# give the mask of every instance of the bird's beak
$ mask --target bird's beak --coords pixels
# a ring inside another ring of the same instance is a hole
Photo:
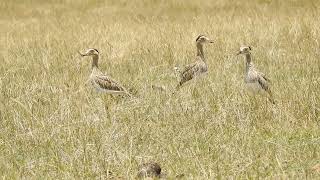
[[[241,53],[241,51],[239,51],[235,54],[238,55],[242,54]]]
[[[78,50],[79,55],[83,57],[87,55],[85,54],[83,54],[79,51]]]
[[[214,43],[214,41],[212,40],[207,41],[210,43]]]

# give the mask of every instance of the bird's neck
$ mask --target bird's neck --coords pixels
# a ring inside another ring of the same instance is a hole
[[[98,55],[94,55],[92,58],[92,69],[98,68],[98,64],[99,56]]]
[[[252,67],[253,69],[252,57],[250,53],[246,54],[246,72],[248,72]]]
[[[204,62],[205,60],[203,49],[203,44],[199,43],[197,43],[197,56],[199,56]]]

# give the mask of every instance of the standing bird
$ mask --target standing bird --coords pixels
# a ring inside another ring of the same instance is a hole
[[[238,55],[242,54],[245,55],[246,59],[246,65],[245,78],[245,82],[248,87],[251,90],[255,92],[263,91],[267,93],[270,96],[268,97],[271,103],[275,104],[272,93],[268,84],[270,81],[264,74],[256,70],[253,65],[252,60],[252,56],[250,51],[253,49],[249,46],[242,46],[244,47],[240,47],[240,51],[236,54]]]
[[[89,80],[94,88],[99,92],[103,92],[111,94],[125,94],[131,96],[131,94],[122,86],[117,82],[106,75],[105,75],[99,70],[98,65],[99,56],[99,52],[97,49],[91,48],[90,48],[83,54],[79,52],[79,53],[82,57],[87,56],[91,56],[92,58],[92,66],[91,73],[89,79]]]
[[[183,84],[192,79],[202,74],[207,72],[208,68],[206,62],[206,61],[203,50],[203,45],[207,43],[213,43],[213,41],[203,35],[199,35],[196,39],[197,54],[195,60],[197,60],[193,63],[186,66],[183,71],[180,71],[179,68],[175,67],[175,70],[179,73],[180,77],[180,79],[179,83],[176,88],[177,89],[179,89]]]

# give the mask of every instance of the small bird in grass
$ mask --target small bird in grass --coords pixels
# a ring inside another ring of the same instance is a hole
[[[272,92],[271,91],[269,85],[270,80],[266,77],[266,75],[256,70],[252,62],[252,57],[251,52],[252,48],[249,46],[242,46],[237,54],[238,55],[242,54],[245,55],[246,62],[245,81],[245,82],[247,86],[251,91],[256,92],[263,91],[267,93],[269,97],[268,97],[271,103],[275,104],[275,103]]]
[[[140,178],[155,177],[160,178],[161,176],[161,169],[160,165],[154,162],[148,162],[150,163],[145,163],[139,166],[139,168],[138,177]]]
[[[99,56],[99,52],[98,50],[94,48],[90,48],[83,54],[79,52],[79,53],[82,57],[87,56],[91,56],[92,58],[91,75],[90,73],[89,80],[94,88],[99,92],[104,92],[110,94],[124,94],[130,96],[132,95],[124,88],[124,87],[114,80],[108,76],[103,74],[99,69],[98,66]]]
[[[179,89],[183,84],[192,79],[202,74],[206,73],[208,69],[206,59],[204,55],[203,48],[204,44],[209,43],[213,43],[213,40],[211,40],[207,37],[203,35],[199,35],[196,39],[197,54],[195,60],[195,62],[186,66],[182,71],[177,67],[174,68],[178,73],[180,77],[180,79],[179,83],[176,88],[177,89]]]

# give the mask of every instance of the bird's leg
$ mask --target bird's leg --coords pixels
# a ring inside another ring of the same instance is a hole
[[[113,94],[110,94],[110,96],[112,100],[116,100],[116,99]]]
[[[106,112],[110,111],[109,110],[109,108],[108,99],[109,99],[107,94],[104,94],[102,98],[103,98],[104,106]]]
[[[175,88],[173,94],[175,94],[178,90],[179,92],[179,88],[180,89],[182,84],[180,82]]]
[[[110,113],[112,107],[110,106],[112,105],[107,103],[109,102],[105,100],[104,103],[104,107],[106,114],[108,118],[111,118]],[[103,98],[106,99],[106,98],[107,97]]]

